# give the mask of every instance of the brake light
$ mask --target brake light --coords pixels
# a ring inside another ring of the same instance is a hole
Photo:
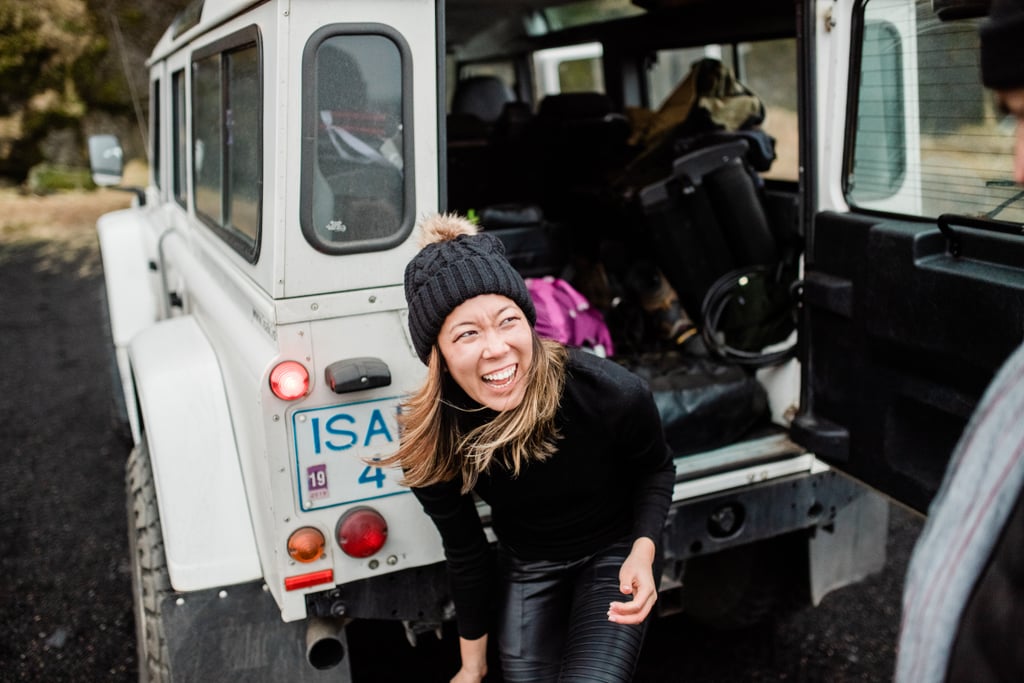
[[[317,529],[312,527],[303,527],[293,532],[289,537],[287,545],[289,556],[298,562],[308,563],[318,560],[324,555],[325,545],[324,535]]]
[[[369,557],[379,551],[386,541],[388,532],[387,523],[380,513],[370,507],[362,507],[349,510],[338,522],[336,530],[337,541],[340,547],[347,555],[357,558]]]
[[[270,375],[270,385],[273,393],[280,399],[289,401],[303,397],[308,393],[310,384],[309,373],[303,365],[295,361],[284,361],[275,366]]]

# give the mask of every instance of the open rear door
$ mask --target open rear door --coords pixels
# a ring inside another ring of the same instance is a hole
[[[818,205],[832,209],[817,212],[809,228],[801,338],[804,380],[801,412],[793,423],[793,437],[827,462],[917,510],[925,511],[941,481],[949,456],[981,396],[997,369],[1024,337],[1024,195],[1012,182],[1013,136],[978,79],[977,20],[939,21],[929,0],[870,0],[862,5],[827,2],[854,26],[849,58],[844,65],[834,34],[817,37],[819,135],[843,141],[842,178],[829,177],[828,169],[841,166],[827,158],[834,145],[817,144],[816,174]],[[828,84],[849,83],[844,94],[825,89]],[[820,114],[825,111],[849,112],[833,122]]]

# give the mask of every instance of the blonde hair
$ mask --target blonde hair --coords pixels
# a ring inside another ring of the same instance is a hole
[[[398,452],[378,463],[385,466],[399,464],[404,470],[403,484],[413,487],[421,487],[461,477],[463,494],[473,489],[480,474],[486,471],[496,459],[516,477],[528,463],[544,461],[555,452],[559,433],[554,419],[560,403],[566,370],[567,352],[561,344],[540,338],[533,332],[533,360],[525,378],[527,385],[523,399],[516,408],[498,413],[496,417],[462,434],[457,417],[458,410],[444,396],[445,374],[442,355],[435,343],[430,353],[427,378],[423,385],[403,403],[399,418],[401,440]]]

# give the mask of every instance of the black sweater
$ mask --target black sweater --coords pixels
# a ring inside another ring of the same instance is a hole
[[[522,559],[566,560],[586,556],[616,541],[647,536],[659,544],[676,474],[656,407],[645,381],[615,363],[578,350],[570,350],[565,387],[556,420],[561,436],[556,453],[546,461],[528,464],[517,479],[496,463],[481,477],[473,490],[491,506],[493,529],[501,544]],[[459,634],[473,640],[487,633],[490,620],[490,594],[494,579],[490,552],[472,495],[461,495],[460,478],[413,490],[441,534],[454,596]]]

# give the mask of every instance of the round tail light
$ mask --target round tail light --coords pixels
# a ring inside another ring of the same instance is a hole
[[[309,373],[303,365],[295,361],[283,361],[273,368],[270,375],[270,384],[272,392],[280,399],[289,401],[301,398],[308,393],[310,385]]]
[[[343,552],[352,557],[359,558],[369,557],[379,551],[386,541],[388,532],[387,522],[376,510],[366,507],[359,507],[351,510],[341,517],[337,525],[336,531],[337,541]]]
[[[316,561],[323,556],[325,548],[325,537],[318,529],[311,527],[302,527],[291,534],[288,540],[287,548],[290,557],[298,562],[305,563]]]

